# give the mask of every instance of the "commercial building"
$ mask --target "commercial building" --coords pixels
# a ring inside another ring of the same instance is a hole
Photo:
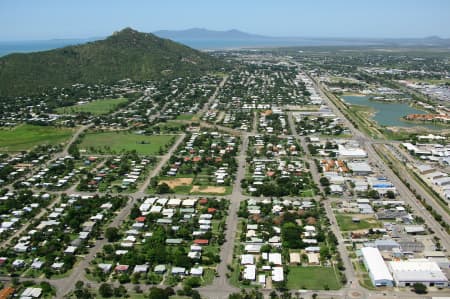
[[[379,250],[377,248],[367,247],[363,247],[361,250],[362,258],[365,266],[369,273],[369,275],[374,286],[393,286],[394,281],[392,276],[389,271],[387,266],[382,257]]]
[[[440,288],[448,287],[448,279],[439,267],[437,263],[430,261],[426,259],[413,259],[405,261],[393,261],[389,262],[389,268],[391,269],[394,280],[397,286],[404,287],[412,286],[415,283],[421,283],[427,286],[434,286]]]

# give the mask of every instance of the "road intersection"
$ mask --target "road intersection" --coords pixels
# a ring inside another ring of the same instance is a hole
[[[200,121],[200,126],[224,131],[241,137],[240,151],[237,157],[238,167],[236,172],[232,194],[222,197],[230,201],[226,225],[225,242],[222,246],[220,252],[221,260],[216,269],[217,275],[211,285],[199,288],[201,295],[207,298],[218,299],[227,298],[232,292],[239,292],[239,289],[231,285],[227,275],[229,271],[228,266],[232,264],[237,230],[239,220],[237,214],[241,202],[252,197],[242,194],[241,181],[245,176],[246,155],[250,136],[257,135],[255,120],[253,132],[244,132]],[[310,298],[314,292],[323,298],[424,298],[409,291],[397,289],[382,291],[367,290],[360,285],[345,245],[343,236],[337,225],[336,218],[331,207],[331,200],[324,197],[323,202],[327,216],[331,223],[331,229],[338,239],[338,250],[343,261],[346,276],[348,283],[338,291],[304,291],[292,290],[292,294],[300,294],[304,298]],[[344,116],[323,91],[323,87],[312,78],[318,90],[337,116],[345,121],[353,136],[367,152],[370,160],[381,168],[386,176],[394,183],[401,197],[411,206],[415,213],[424,219],[428,225],[441,240],[442,245],[446,248],[450,249],[450,236],[442,230],[440,225],[421,204],[412,193],[390,168],[385,163],[374,148],[376,144],[385,142],[371,139],[355,128]],[[85,274],[85,269],[89,267],[96,256],[107,243],[106,239],[96,241],[94,247],[90,249],[88,254],[82,257],[67,277],[60,279],[33,279],[37,282],[46,280],[53,285],[57,291],[56,298],[62,298],[73,290],[77,281],[81,281],[97,289],[99,284],[88,280]],[[185,134],[181,134],[165,155],[161,156],[157,164],[137,191],[129,195],[129,199],[125,207],[120,210],[108,227],[119,227],[128,216],[135,203],[141,198],[145,197],[150,180],[158,174],[185,138]],[[305,152],[304,161],[308,163],[313,179],[324,195],[323,188],[319,185],[320,175],[315,166],[314,158],[309,153],[305,137],[297,134],[292,114],[288,112],[288,121],[292,134],[301,144]],[[57,154],[55,158],[62,157],[68,154],[68,148],[89,126],[82,126],[61,153]],[[209,100],[202,111],[205,112],[218,94],[218,90],[225,84],[228,77],[224,77],[213,96]],[[133,291],[135,284],[123,284],[129,291]],[[153,286],[147,285],[139,285],[144,292]],[[267,297],[272,290],[260,290]],[[10,238],[2,245],[7,245],[14,238]],[[441,296],[450,292],[436,292]],[[0,277],[1,280],[11,280],[7,277]],[[76,192],[82,194],[94,194],[85,192]],[[419,186],[414,186],[417,190],[421,190]],[[44,209],[37,217],[46,211]],[[19,231],[15,236],[23,232]]]

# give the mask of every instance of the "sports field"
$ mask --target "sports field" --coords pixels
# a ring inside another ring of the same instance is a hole
[[[57,113],[64,114],[74,114],[82,112],[91,113],[97,115],[105,114],[114,111],[117,107],[119,105],[128,101],[124,98],[120,98],[116,99],[108,99],[96,100],[85,104],[63,107],[56,109]]]
[[[341,285],[335,273],[333,268],[329,267],[313,266],[308,267],[296,266],[290,266],[288,275],[287,280],[287,287],[290,289],[303,289],[318,290],[322,290],[326,289],[335,290],[339,289]]]
[[[147,155],[154,155],[161,154],[160,151],[161,148],[164,154],[167,150],[167,147],[171,145],[176,138],[174,135],[150,135],[152,136],[141,135],[125,132],[96,132],[92,133],[88,133],[83,139],[79,147],[81,149],[85,149],[89,152],[93,153],[97,152],[114,153],[118,153],[135,150],[138,154]]]
[[[13,152],[29,150],[37,145],[50,144],[58,144],[67,141],[73,133],[73,129],[67,128],[58,128],[51,126],[38,126],[25,124],[10,128],[4,128],[0,129],[0,151],[5,152]]]

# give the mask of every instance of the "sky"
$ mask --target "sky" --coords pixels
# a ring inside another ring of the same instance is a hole
[[[423,37],[435,35],[445,38],[450,38],[450,0],[257,0],[84,0],[0,0],[0,41],[103,37],[128,26],[146,33],[164,29],[171,30],[181,30],[195,27],[216,30],[236,29],[251,33],[274,36],[328,37],[394,38]]]

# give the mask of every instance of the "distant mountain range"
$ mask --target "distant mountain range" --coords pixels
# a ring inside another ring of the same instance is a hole
[[[260,40],[273,39],[275,38],[266,36],[253,34],[248,33],[234,29],[225,31],[219,31],[211,30],[200,28],[191,28],[191,29],[175,31],[167,30],[163,30],[152,32],[156,35],[163,38],[167,38],[175,40],[180,39],[191,39],[214,40]]]
[[[450,40],[434,36],[423,38],[387,39],[325,38],[273,37],[246,33],[238,30],[216,31],[196,28],[178,31],[158,31],[153,33],[141,33],[130,28],[126,28],[104,39],[95,41],[91,39],[76,39],[41,41],[46,47],[58,49],[36,52],[36,41],[21,42],[23,52],[34,52],[26,54],[10,54],[0,58],[0,96],[24,95],[41,91],[55,86],[64,87],[76,83],[108,83],[127,78],[139,81],[167,77],[187,75],[198,75],[224,66],[223,62],[205,53],[193,49],[185,45],[200,49],[277,47],[300,46],[356,46],[405,47],[409,46],[450,48]],[[0,42],[0,48],[8,43]],[[79,44],[72,46],[65,46],[71,43]]]
[[[235,29],[224,31],[217,31],[199,28],[193,28],[185,30],[162,30],[153,32],[155,35],[188,44],[197,41],[242,41],[244,47],[259,42],[263,47],[264,43],[268,46],[318,46],[322,45],[335,46],[370,45],[405,46],[435,46],[450,47],[450,39],[444,39],[437,36],[433,36],[422,38],[341,38],[307,37],[278,37],[253,34],[240,31]]]
[[[167,39],[160,38],[150,33],[141,33],[130,28],[126,28],[106,38],[106,39],[74,46],[69,46],[53,50],[24,54],[10,54],[0,58],[0,96],[24,95],[41,91],[55,86],[65,87],[75,83],[109,83],[128,78],[138,81],[188,75],[200,75],[224,65],[221,61],[207,54]]]
[[[199,28],[192,28],[185,30],[163,30],[152,32],[157,36],[173,40],[196,49],[215,49],[277,47],[290,47],[299,46],[303,47],[314,46],[378,46],[411,47],[415,46],[424,47],[437,47],[450,48],[450,39],[441,38],[437,36],[433,36],[422,38],[334,38],[312,37],[278,37],[261,35],[248,33],[234,29],[230,30],[222,31],[211,30]],[[64,47],[70,45],[76,45],[106,38],[106,37],[75,39],[59,39],[45,40],[23,41],[0,41],[0,57],[12,53],[24,53],[49,50]]]

